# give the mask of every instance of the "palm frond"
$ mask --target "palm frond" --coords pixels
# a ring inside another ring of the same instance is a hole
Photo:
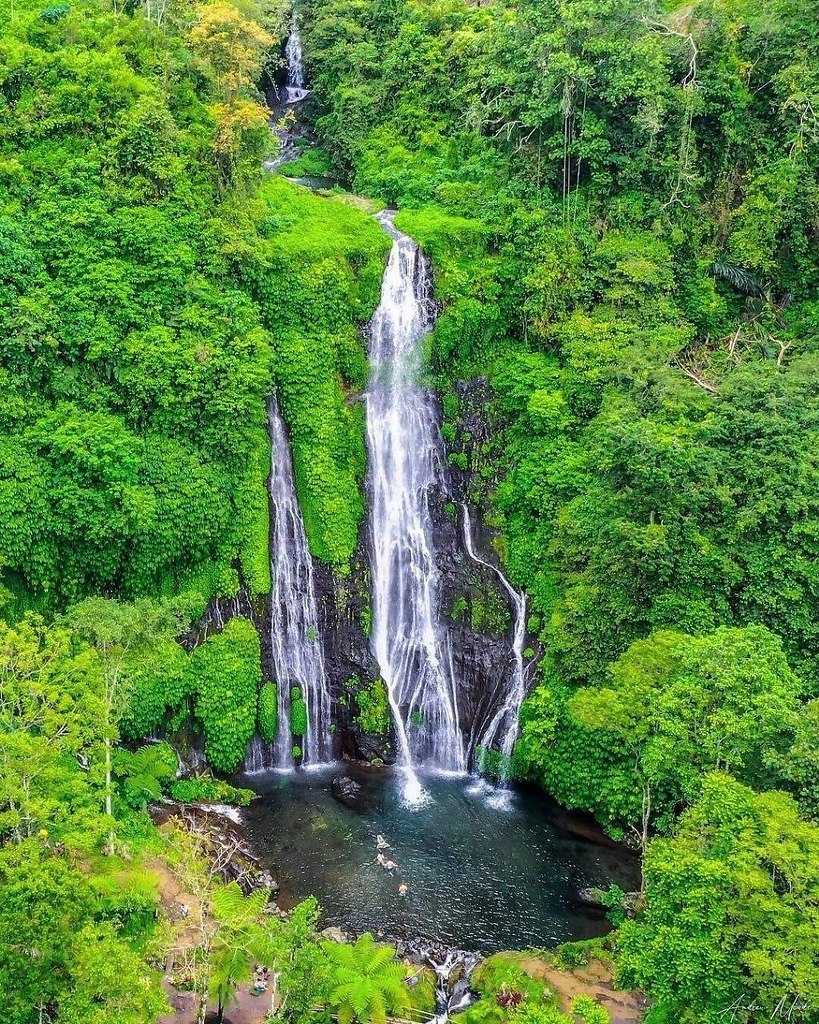
[[[761,284],[751,272],[734,263],[727,261],[715,261],[711,266],[711,271],[713,275],[726,281],[739,291],[749,295],[760,295],[763,291]]]

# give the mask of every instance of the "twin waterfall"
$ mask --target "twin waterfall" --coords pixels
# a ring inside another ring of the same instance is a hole
[[[373,646],[389,695],[399,747],[399,764],[412,774],[417,766],[464,773],[468,764],[459,723],[456,686],[449,643],[442,622],[429,504],[430,491],[444,483],[444,455],[432,393],[420,385],[423,340],[434,324],[435,313],[427,265],[416,244],[396,230],[389,215],[381,215],[381,223],[394,240],[382,286],[381,301],[372,319],[370,334],[371,379],[366,401],[373,593]]]

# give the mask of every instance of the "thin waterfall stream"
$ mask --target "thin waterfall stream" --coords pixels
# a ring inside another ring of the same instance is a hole
[[[372,645],[387,689],[398,741],[399,763],[406,776],[405,794],[409,800],[423,797],[416,769],[425,768],[463,773],[468,760],[458,717],[457,690],[449,638],[441,618],[438,581],[429,503],[432,490],[446,487],[444,453],[433,392],[421,385],[423,340],[434,325],[436,314],[428,265],[415,242],[395,229],[390,213],[378,219],[394,241],[382,284],[381,300],[370,324],[371,379],[366,397],[366,427],[369,457],[370,524],[373,616]]]
[[[520,707],[526,695],[526,684],[523,652],[526,633],[526,599],[524,594],[515,590],[501,570],[496,566],[480,557],[475,550],[470,515],[465,503],[462,507],[464,542],[468,556],[476,563],[489,569],[497,576],[512,602],[515,612],[512,649],[514,660],[514,667],[507,684],[503,699],[498,705],[479,737],[477,747],[488,751],[496,745],[502,755],[501,768],[501,782],[508,782],[509,763],[517,736]]]
[[[306,98],[310,91],[306,86],[303,64],[303,52],[297,19],[294,11],[292,17],[288,39],[285,47],[286,71],[286,103],[297,103]]]
[[[276,400],[271,398],[268,406],[269,426],[272,445],[270,491],[272,518],[271,543],[271,621],[270,628],[272,676],[277,685],[278,716],[277,735],[273,744],[265,744],[257,735],[251,742],[245,765],[246,771],[259,771],[268,768],[286,769],[293,766],[293,701],[303,700],[306,710],[306,733],[301,737],[302,765],[314,768],[331,760],[331,701],[319,631],[312,562],[297,497],[289,442]]]

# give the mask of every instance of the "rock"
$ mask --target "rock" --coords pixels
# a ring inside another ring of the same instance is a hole
[[[340,775],[333,778],[331,785],[331,791],[332,795],[337,801],[354,810],[359,810],[361,805],[362,786],[352,778],[344,775]]]
[[[595,887],[587,887],[579,890],[577,896],[580,903],[589,906],[601,908],[605,908],[604,898],[606,893],[602,889]]]
[[[256,880],[256,887],[269,889],[274,894],[278,893],[279,889],[279,885],[269,872],[263,871],[258,876]]]
[[[322,930],[320,933],[323,937],[330,941],[338,943],[348,943],[348,938],[342,929],[336,926],[331,926]]]
[[[358,755],[361,759],[371,763],[393,764],[397,758],[388,738],[377,735],[354,732]]]

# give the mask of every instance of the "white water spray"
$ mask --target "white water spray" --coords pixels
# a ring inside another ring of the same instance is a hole
[[[420,385],[423,341],[435,322],[430,273],[417,245],[394,228],[390,215],[384,213],[379,220],[394,242],[382,283],[381,301],[370,324],[371,379],[366,398],[373,589],[373,647],[389,696],[399,748],[399,765],[406,774],[405,798],[412,801],[424,796],[415,770],[422,767],[461,773],[467,768],[464,744],[459,724],[455,681],[449,640],[440,620],[440,600],[429,506],[430,492],[445,485],[444,454],[432,392]]]
[[[465,503],[462,507],[465,548],[468,555],[474,562],[487,568],[496,574],[511,600],[515,610],[515,622],[513,636],[513,646],[514,666],[503,698],[478,739],[478,746],[488,750],[495,744],[503,756],[502,765],[502,781],[506,781],[506,775],[517,735],[519,711],[526,694],[525,672],[523,654],[526,630],[526,602],[525,595],[516,591],[499,568],[481,558],[475,551],[472,535],[471,521],[468,509]]]
[[[287,69],[286,88],[286,103],[296,103],[302,101],[311,91],[305,87],[305,76],[303,66],[303,53],[298,24],[294,13],[291,23],[290,32],[285,48],[285,56]]]
[[[312,562],[296,494],[289,442],[275,399],[270,399],[268,410],[272,447],[270,497],[272,513],[271,560],[272,585],[271,600],[271,660],[273,677],[277,685],[278,713],[277,735],[273,745],[264,744],[257,735],[251,743],[245,763],[247,772],[269,768],[285,769],[293,765],[291,725],[291,688],[299,687],[307,709],[307,732],[301,740],[304,767],[313,767],[329,762],[331,755],[331,701],[325,671],[321,639],[319,635]]]

